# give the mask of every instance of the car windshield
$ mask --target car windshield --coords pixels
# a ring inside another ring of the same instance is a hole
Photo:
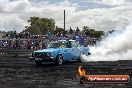
[[[48,46],[48,48],[64,48],[65,46],[63,42],[51,42]]]
[[[50,42],[48,46],[48,48],[66,48],[77,47],[78,46],[76,42],[74,41],[68,41],[70,42],[64,41],[59,41],[55,42]]]

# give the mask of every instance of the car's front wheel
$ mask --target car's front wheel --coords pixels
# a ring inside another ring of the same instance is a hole
[[[58,55],[56,58],[56,62],[54,62],[58,65],[62,65],[63,63],[63,59],[62,55]]]

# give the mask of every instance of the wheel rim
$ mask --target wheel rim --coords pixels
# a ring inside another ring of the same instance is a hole
[[[58,64],[61,65],[62,63],[62,57],[60,55],[58,58]]]

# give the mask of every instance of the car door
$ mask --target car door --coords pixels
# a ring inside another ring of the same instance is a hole
[[[71,42],[72,46],[72,50],[71,48],[72,54],[72,58],[74,59],[78,59],[80,55],[80,49],[79,49],[77,44],[76,41],[73,41]]]
[[[64,60],[68,60],[73,59],[72,50],[72,48],[64,48],[63,51],[63,58]]]
[[[89,48],[89,47],[80,46],[79,48],[81,53],[85,53],[83,54],[88,55],[90,49]]]

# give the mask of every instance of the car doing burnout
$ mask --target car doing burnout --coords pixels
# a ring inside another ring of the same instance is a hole
[[[47,48],[48,49],[44,49],[33,51],[32,53],[32,57],[29,58],[32,58],[35,62],[35,63],[39,65],[43,63],[41,62],[50,62],[50,61],[54,62],[58,65],[64,64],[63,63],[63,61],[66,61],[75,59],[80,60],[80,56],[81,54],[85,54],[88,55],[89,53],[89,49],[88,47],[80,46],[79,43],[74,40],[67,40],[69,41],[64,40],[60,40],[56,42],[50,42]]]

